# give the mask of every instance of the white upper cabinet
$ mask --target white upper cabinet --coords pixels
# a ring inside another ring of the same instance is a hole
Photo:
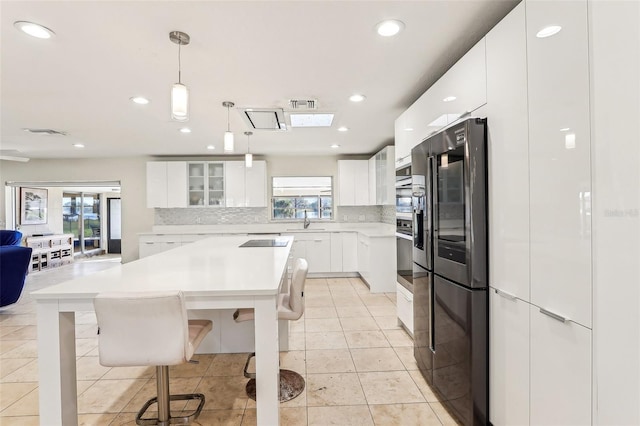
[[[395,123],[396,163],[396,168],[410,162],[409,156],[412,148],[433,133],[455,121],[462,115],[473,112],[487,102],[487,78],[485,38],[475,45],[398,118]]]
[[[167,167],[166,162],[147,162],[147,168],[146,172],[147,182],[147,208],[153,208],[157,207],[162,208],[166,208],[167,204]]]
[[[245,165],[244,161],[225,161],[225,168],[224,178],[225,184],[225,207],[245,207]]]
[[[245,168],[245,207],[267,207],[267,180],[266,161],[253,161],[253,166],[250,168]]]
[[[188,198],[188,206],[213,207],[224,207],[225,200],[224,195],[224,162],[187,162],[189,195]]]
[[[147,207],[152,208],[161,208],[186,207],[187,201],[187,169],[186,162],[177,162],[156,161],[154,162],[147,162]]]
[[[395,148],[392,146],[387,146],[373,156],[374,164],[373,170],[374,176],[371,176],[372,168],[369,168],[370,178],[370,182],[373,182],[373,187],[376,191],[370,195],[372,199],[372,204],[379,205],[395,205],[395,168],[394,164]]]
[[[589,82],[587,1],[526,2],[529,118],[531,278],[531,302],[569,318],[587,327],[591,327],[592,288],[591,245],[591,188],[589,107]],[[554,35],[540,38],[538,32],[558,25],[562,29]]]
[[[244,161],[225,161],[225,199],[226,207],[266,207],[266,161],[254,161],[252,167],[247,168]]]
[[[529,269],[529,142],[527,112],[527,72],[525,14],[525,4],[521,3],[486,35],[487,70],[487,103],[484,110],[488,119],[489,197],[489,215],[490,285],[530,302]]]
[[[369,205],[369,164],[368,160],[338,160],[338,178],[339,196],[338,205],[345,205],[349,206],[362,205]]]

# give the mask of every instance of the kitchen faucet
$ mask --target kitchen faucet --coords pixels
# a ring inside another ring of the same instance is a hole
[[[310,221],[307,216],[307,211],[305,208],[304,213],[304,229],[307,229],[310,225]]]

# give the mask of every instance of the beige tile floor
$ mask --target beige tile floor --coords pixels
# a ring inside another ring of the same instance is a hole
[[[341,278],[337,279],[308,279],[305,292],[306,310],[304,317],[290,325],[290,351],[281,355],[281,366],[301,373],[306,378],[306,389],[299,397],[281,405],[281,425],[438,425],[456,424],[436,398],[418,370],[413,357],[412,339],[397,324],[395,313],[395,294],[371,294],[361,279]],[[120,258],[102,256],[87,259],[56,269],[29,275],[22,298],[17,304],[0,311],[0,425],[38,425],[38,378],[35,305],[28,292],[76,277],[96,272],[114,266]],[[107,368],[100,365],[98,359],[95,317],[93,313],[78,313],[77,318],[77,366],[79,425],[134,425],[135,414],[147,399],[155,395],[154,368]],[[206,426],[221,425],[256,425],[255,402],[247,398],[244,389],[246,380],[241,373],[247,354],[196,355],[200,363],[171,367],[171,388],[173,393],[200,392],[206,395],[205,409],[195,424]]]

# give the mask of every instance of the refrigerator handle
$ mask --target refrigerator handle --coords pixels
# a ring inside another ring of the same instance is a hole
[[[498,289],[497,288],[493,290],[495,290],[495,293],[502,297],[512,301],[514,301],[518,298],[516,296]]]
[[[543,308],[540,308],[539,311],[543,314],[548,316],[558,321],[565,323],[571,320],[558,314],[554,313]]]

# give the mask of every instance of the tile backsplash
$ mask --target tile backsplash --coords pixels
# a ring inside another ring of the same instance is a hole
[[[190,225],[243,224],[272,223],[269,208],[208,208],[154,208],[154,219],[155,225]],[[335,213],[335,222],[381,222],[395,225],[395,206],[337,206]]]

